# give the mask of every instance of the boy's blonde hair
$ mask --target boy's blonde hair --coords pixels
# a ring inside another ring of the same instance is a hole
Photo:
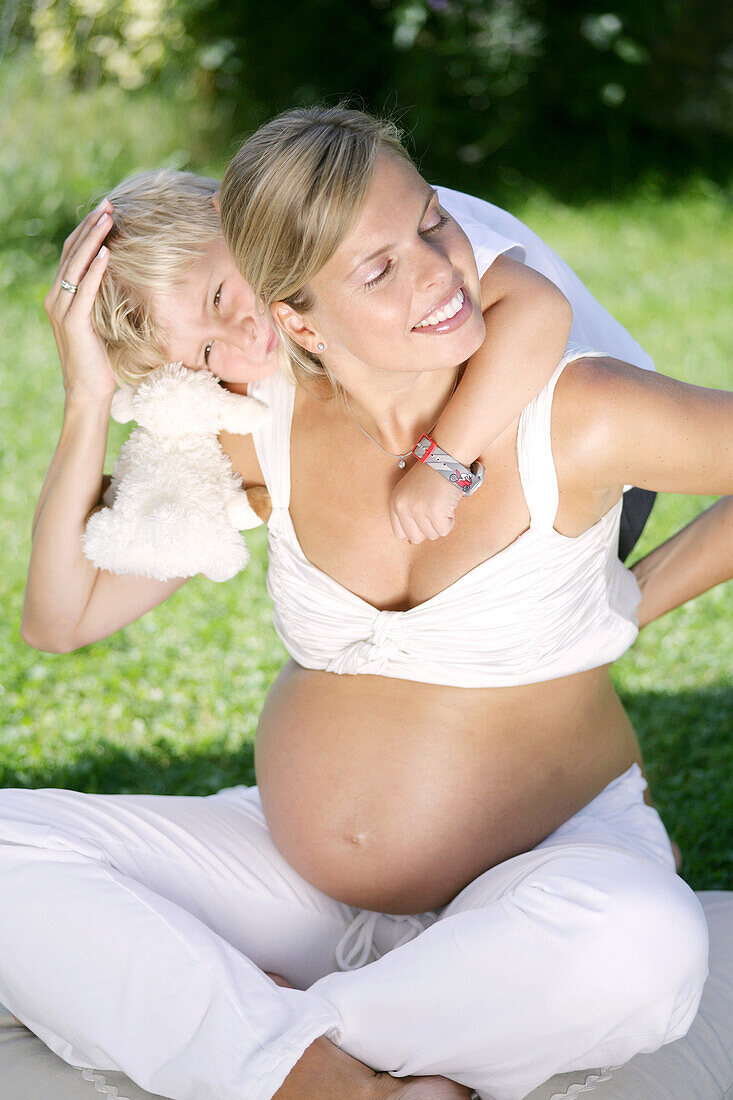
[[[331,108],[316,107],[293,109],[267,122],[244,143],[227,169],[220,190],[220,213],[224,236],[237,265],[257,297],[269,311],[273,303],[282,301],[301,312],[314,307],[308,283],[334,253],[356,220],[380,152],[389,152],[410,161],[396,124],[339,106]],[[297,381],[326,377],[338,388],[321,360],[302,348],[279,328],[282,348],[281,364]]]
[[[165,335],[151,307],[151,294],[172,292],[201,257],[204,246],[222,235],[220,220],[211,198],[219,187],[218,181],[174,169],[159,169],[139,173],[123,181],[107,196],[113,205],[113,226],[105,241],[109,249],[109,260],[92,309],[92,325],[106,348],[112,370],[118,380],[136,383],[157,366],[166,361]]]

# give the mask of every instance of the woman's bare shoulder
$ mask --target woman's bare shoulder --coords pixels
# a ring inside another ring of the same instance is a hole
[[[632,484],[665,492],[694,493],[725,493],[733,483],[733,452],[729,442],[733,425],[733,393],[697,386],[608,357],[588,357],[569,363],[558,381],[552,409],[552,446],[559,477],[596,489],[619,483]]]
[[[575,360],[565,366],[556,384],[552,404],[552,449],[559,478],[566,483],[573,481],[575,472],[581,471],[603,443],[603,437],[612,418],[607,415],[614,396],[613,378],[616,361],[609,358],[589,357]]]

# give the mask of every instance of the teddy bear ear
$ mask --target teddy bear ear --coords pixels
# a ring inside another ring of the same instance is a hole
[[[128,385],[122,385],[116,391],[113,397],[111,407],[111,415],[116,422],[123,423],[135,419],[134,408],[134,402],[135,388]]]

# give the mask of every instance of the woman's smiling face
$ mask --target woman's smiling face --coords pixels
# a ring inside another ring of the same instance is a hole
[[[315,303],[312,310],[299,316],[289,306],[275,305],[275,315],[297,341],[313,352],[320,340],[327,345],[323,357],[338,378],[359,366],[412,373],[458,366],[483,343],[485,329],[481,308],[479,276],[470,242],[458,224],[441,209],[436,193],[407,161],[389,153],[379,155],[358,219],[349,234],[308,286]]]
[[[208,369],[225,382],[247,382],[268,376],[278,369],[278,338],[266,314],[258,305],[248,284],[236,268],[222,236],[212,241],[203,248],[201,259],[172,293],[152,295],[152,307],[166,335],[166,351],[171,361],[180,361],[192,369]]]

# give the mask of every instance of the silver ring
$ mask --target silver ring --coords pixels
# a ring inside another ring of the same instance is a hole
[[[71,292],[69,293],[74,294],[78,291],[78,286],[68,282],[62,278],[61,281],[61,288],[66,291]]]

